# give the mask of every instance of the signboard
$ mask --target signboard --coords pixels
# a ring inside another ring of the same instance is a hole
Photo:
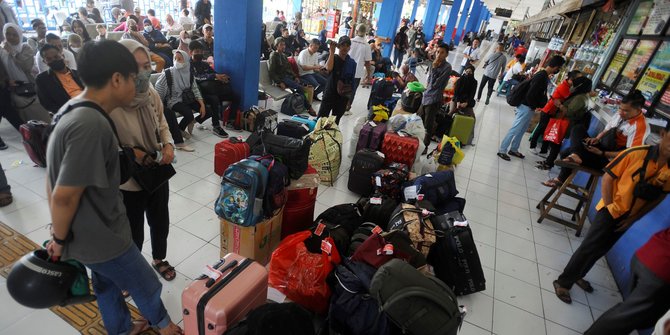
[[[509,9],[499,8],[499,7],[495,9],[495,15],[498,16],[502,17],[511,18],[513,11]]]
[[[607,70],[603,76],[602,82],[607,86],[611,87],[624,65],[635,45],[636,40],[632,39],[624,39],[621,43],[619,48],[613,58]]]
[[[620,80],[615,89],[624,95],[629,93],[638,77],[642,74],[649,59],[659,42],[650,40],[641,40],[636,47],[624,69]]]
[[[645,97],[647,106],[649,106],[654,99],[659,95],[666,81],[670,76],[670,42],[663,42],[661,46],[650,63],[644,74],[640,80],[636,88],[640,90]]]
[[[652,9],[653,5],[653,0],[644,0],[646,1],[641,1],[630,23],[626,34],[631,35],[639,35],[646,22],[648,16]]]
[[[660,35],[663,31],[667,22],[670,17],[670,0],[655,0],[653,5],[653,9],[649,15],[647,22],[643,30],[642,35]]]

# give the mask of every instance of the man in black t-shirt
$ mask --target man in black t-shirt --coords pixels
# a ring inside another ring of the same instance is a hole
[[[336,123],[339,124],[341,118],[347,108],[351,106],[353,94],[352,85],[355,76],[356,68],[356,62],[348,55],[351,45],[351,39],[347,36],[341,36],[337,44],[330,42],[329,55],[326,65],[326,69],[329,73],[327,84],[323,94],[323,98],[318,115],[320,117],[327,117],[332,113],[336,118]],[[334,53],[337,46],[338,54]]]

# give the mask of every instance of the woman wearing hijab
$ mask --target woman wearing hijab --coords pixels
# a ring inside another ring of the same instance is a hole
[[[180,38],[179,45],[178,49],[188,53],[190,53],[189,46],[192,40],[189,32],[183,29],[180,33]]]
[[[266,36],[267,28],[265,23],[262,24],[261,41],[261,50],[262,60],[266,60],[269,59],[270,54],[272,50]]]
[[[277,38],[282,37],[282,31],[284,27],[284,25],[282,24],[277,24],[273,33],[273,37],[276,39]]]
[[[294,53],[301,53],[299,52],[305,49],[309,46],[309,42],[305,39],[305,33],[303,29],[297,31],[294,39],[293,40],[293,47]]]
[[[122,35],[121,40],[131,39],[136,41],[146,47],[149,47],[149,42],[138,29],[137,22],[133,19],[127,19],[126,23],[128,27],[128,31],[127,31]],[[150,52],[151,61],[155,63],[155,72],[162,72],[165,67],[166,63],[164,58],[154,53]]]
[[[9,82],[8,90],[10,91],[11,97],[14,107],[23,121],[36,120],[40,120],[46,122],[50,122],[51,118],[48,112],[41,105],[37,96],[32,70],[35,60],[35,51],[26,43],[22,43],[22,31],[18,25],[11,23],[6,23],[3,27],[2,35],[5,41],[0,44],[0,59],[6,71]]]
[[[588,111],[589,99],[589,95],[592,89],[592,82],[588,77],[582,76],[573,80],[572,87],[570,88],[571,94],[562,104],[559,100],[553,100],[558,109],[554,118],[565,118],[569,121],[569,125],[565,135],[570,134],[571,129],[574,125],[583,124],[587,127],[590,120]],[[560,152],[561,144],[549,143],[550,152],[544,161],[538,161],[536,167],[541,170],[549,170],[554,167],[554,163]]]
[[[139,70],[136,80],[136,93],[133,102],[130,106],[113,110],[110,115],[118,132],[119,140],[123,145],[133,147],[138,161],[145,165],[170,165],[174,158],[174,144],[163,111],[163,107],[159,93],[150,85],[150,78],[152,70],[149,52],[147,48],[135,40],[128,39],[120,41],[134,56],[138,64]],[[169,181],[151,193],[141,187],[134,177],[127,182],[120,186],[133,239],[137,247],[141,250],[144,242],[144,225],[145,215],[150,229],[153,266],[163,279],[170,281],[174,279],[176,275],[174,268],[165,260],[167,252],[167,241],[170,223],[168,206],[169,196]]]
[[[76,19],[72,21],[71,26],[72,32],[80,36],[84,43],[91,41],[92,41],[91,37],[89,35],[83,22]]]
[[[82,38],[78,34],[74,33],[68,35],[67,42],[69,51],[72,52],[75,57],[78,55],[82,48],[83,44]]]
[[[204,101],[195,79],[190,72],[190,59],[189,54],[181,50],[173,50],[174,58],[174,66],[166,69],[160,76],[156,83],[156,89],[165,103],[165,107],[184,116],[179,123],[179,129],[184,138],[188,139],[191,137],[193,128],[195,122],[202,123],[209,118],[210,115],[205,106]],[[195,111],[199,113],[198,117],[193,118]]]

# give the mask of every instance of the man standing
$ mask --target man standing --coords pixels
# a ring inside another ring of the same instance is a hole
[[[477,97],[477,102],[480,101],[484,86],[488,83],[488,91],[485,103],[485,105],[488,105],[492,94],[494,85],[498,78],[502,78],[507,61],[503,51],[505,46],[498,42],[495,52],[489,56],[484,65],[485,72],[479,85],[479,89]]]
[[[318,59],[319,55],[318,52],[320,45],[319,39],[312,39],[307,49],[301,51],[297,59],[298,68],[301,81],[303,81],[315,88],[313,99],[320,102],[318,95],[324,91],[327,80],[319,71],[322,67],[319,63]]]
[[[328,81],[323,96],[323,101],[320,106],[318,117],[327,117],[331,115],[336,116],[336,123],[339,124],[341,118],[352,103],[351,94],[352,94],[351,87],[354,79],[356,68],[356,62],[348,55],[351,45],[351,39],[347,36],[341,36],[336,44],[330,41],[329,56],[326,65],[326,69],[329,73]],[[337,46],[338,54],[334,53]]]
[[[458,73],[462,73],[465,68],[468,64],[472,64],[475,68],[480,58],[480,50],[479,46],[481,41],[477,38],[472,41],[472,45],[466,48],[463,53],[463,59],[461,62],[461,66]]]
[[[670,190],[670,133],[670,125],[661,132],[661,143],[654,146],[641,146],[630,148],[622,152],[605,167],[602,179],[602,198],[596,207],[597,213],[586,236],[567,264],[560,276],[553,283],[555,293],[560,300],[571,304],[570,289],[574,283],[587,292],[593,292],[593,287],[583,278],[597,261],[609,251],[629,227],[659,204]],[[656,321],[662,314],[653,302],[657,301],[667,305],[669,296],[666,282],[665,290],[649,291],[654,286],[658,287],[658,277],[655,285],[647,286],[653,282],[651,276],[637,282],[641,285],[638,292],[634,290],[629,300],[602,315],[603,320],[596,321],[596,329],[613,329],[609,332],[595,332],[591,334],[629,333],[621,330],[626,328],[635,320],[645,323]],[[670,280],[667,254],[668,238],[667,233],[652,238],[652,245],[643,247],[637,254],[637,259],[651,271],[663,269],[655,274],[662,280]],[[632,268],[635,274],[645,271],[637,266],[634,259]],[[666,266],[662,266],[664,256]],[[662,297],[653,293],[663,293]],[[626,316],[622,321],[618,318],[622,316]]]
[[[209,0],[198,0],[196,4],[194,12],[196,19],[196,28],[201,27],[206,24],[211,24],[211,10],[212,6]]]
[[[425,148],[422,154],[426,154],[432,138],[435,132],[436,125],[435,118],[442,105],[443,97],[443,92],[451,75],[452,69],[451,65],[446,60],[448,53],[448,46],[442,42],[438,42],[437,49],[427,81],[426,89],[423,94],[422,105],[417,113],[422,117],[426,133],[424,140]]]
[[[532,116],[536,108],[540,108],[546,104],[547,100],[547,87],[549,79],[549,75],[557,73],[566,61],[562,57],[557,55],[551,58],[544,70],[540,70],[534,75],[522,100],[520,105],[516,108],[515,118],[512,126],[503,140],[497,154],[502,160],[511,161],[510,155],[523,159],[525,156],[519,152],[520,145],[523,135],[528,127]]]
[[[355,97],[357,90],[362,78],[367,78],[371,76],[369,68],[372,58],[372,53],[365,37],[367,33],[367,26],[362,24],[361,24],[356,27],[356,36],[351,41],[351,47],[349,53],[350,57],[355,61],[357,65],[354,80],[352,86],[352,102]]]
[[[50,256],[78,260],[91,270],[93,287],[107,332],[111,334],[131,333],[136,334],[148,328],[148,323],[158,328],[163,335],[182,334],[181,329],[172,322],[160,298],[161,285],[152,269],[132,242],[129,225],[119,189],[121,183],[120,158],[118,144],[108,113],[116,108],[130,105],[135,95],[135,80],[138,70],[137,64],[131,53],[119,43],[111,41],[84,44],[78,60],[86,90],[61,109],[62,113],[76,103],[87,102],[97,107],[79,106],[60,116],[50,137],[47,153],[47,192],[52,222],[52,240],[46,245]],[[120,288],[127,289],[147,321],[133,323]]]
[[[72,70],[67,67],[63,58],[57,47],[47,44],[40,50],[40,54],[50,69],[41,73],[36,78],[36,87],[39,100],[43,107],[53,114],[57,113],[60,108],[72,98],[79,95],[83,91],[84,87],[80,80],[76,70]]]

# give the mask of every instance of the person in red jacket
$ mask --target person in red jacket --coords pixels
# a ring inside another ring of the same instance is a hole
[[[518,47],[515,48],[514,52],[514,56],[521,55],[526,55],[528,51],[529,50],[525,48],[525,42],[523,41],[521,41]]]
[[[670,309],[670,227],[653,235],[633,256],[631,262],[631,271],[632,289],[628,297],[622,302],[614,306],[600,316],[585,333],[585,335],[598,335],[627,334],[636,329],[642,329],[650,327],[665,313]]]

